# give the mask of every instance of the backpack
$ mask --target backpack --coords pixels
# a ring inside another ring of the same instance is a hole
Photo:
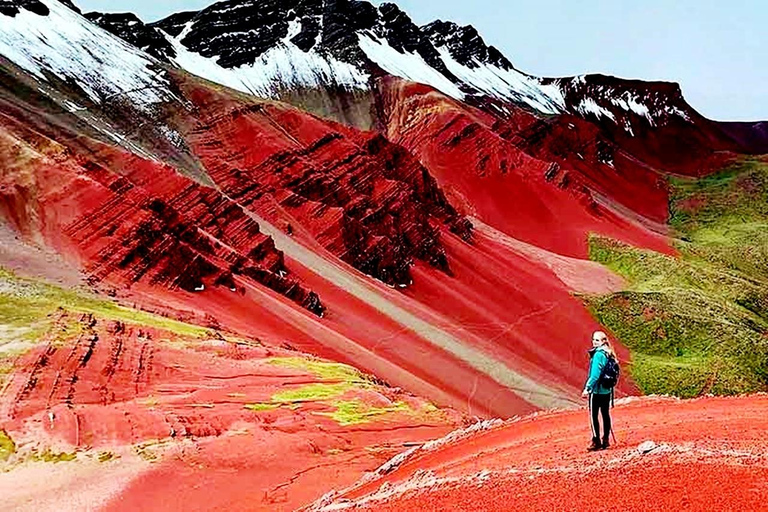
[[[599,385],[605,388],[614,388],[618,381],[620,374],[620,365],[614,356],[608,356],[607,361],[598,380]]]

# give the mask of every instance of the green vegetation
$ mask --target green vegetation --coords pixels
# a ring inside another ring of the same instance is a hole
[[[332,384],[326,383],[315,383],[288,390],[282,391],[277,393],[272,396],[272,402],[285,404],[303,402],[328,400],[342,395],[353,387],[348,383],[336,383]]]
[[[3,462],[7,460],[14,454],[16,450],[16,446],[14,442],[10,437],[4,430],[0,430],[0,462]]]
[[[68,462],[75,460],[77,457],[77,452],[55,452],[48,448],[41,452],[34,450],[31,453],[28,460],[35,462],[45,462],[49,463]]]
[[[120,457],[110,451],[103,451],[98,453],[98,461],[102,463],[108,462],[116,459]]]
[[[276,357],[268,360],[268,363],[280,367],[301,370],[309,372],[324,380],[335,381],[341,381],[351,383],[362,383],[367,379],[356,369],[350,366],[339,363],[334,363],[302,357]]]
[[[278,357],[267,360],[268,364],[284,368],[293,369],[311,373],[323,381],[279,392],[273,395],[269,402],[245,405],[248,409],[256,411],[270,410],[282,405],[295,406],[305,402],[319,402],[331,400],[339,397],[351,389],[364,389],[370,386],[370,381],[362,374],[351,366],[304,357]]]
[[[346,401],[337,401],[333,403],[336,410],[328,413],[317,413],[329,417],[343,426],[365,423],[377,416],[400,411],[407,412],[411,411],[410,407],[405,402],[397,402],[391,406],[387,407],[374,407],[366,404],[358,399]]]
[[[314,383],[278,392],[273,395],[269,402],[264,402],[245,405],[245,408],[255,411],[261,411],[270,410],[282,406],[294,406],[306,402],[318,402],[327,401],[341,396],[348,391],[356,387],[354,384],[347,382],[339,382],[337,383]]]
[[[274,410],[282,404],[262,403],[256,403],[254,404],[246,404],[244,407],[247,409],[258,412],[261,411]]]
[[[340,400],[348,391],[368,389],[373,383],[367,377],[354,368],[347,365],[300,357],[271,358],[268,363],[276,366],[308,372],[323,380],[323,382],[309,384],[275,393],[268,402],[264,402],[244,405],[247,409],[258,412],[272,410],[279,407],[295,409],[307,402],[319,402],[331,406],[334,410],[317,414],[328,416],[343,426],[367,422],[376,417],[392,412],[410,410],[409,406],[403,402],[398,402],[389,407],[380,408],[367,405],[359,398],[348,400]]]
[[[15,443],[5,430],[0,430],[0,463],[8,461],[16,453],[16,463],[24,462],[28,461],[33,462],[44,462],[49,463],[68,462],[77,459],[77,452],[56,452],[47,447],[43,452],[35,448],[25,452],[20,452],[17,454],[17,448]]]
[[[50,328],[50,316],[60,309],[69,312],[82,314],[89,313],[101,318],[162,329],[182,336],[199,337],[205,336],[208,331],[204,328],[121,306],[114,302],[97,297],[85,291],[69,290],[35,280],[22,278],[0,267],[0,325],[8,328],[25,329],[24,339],[36,340]]]
[[[745,161],[724,171],[703,179],[675,179],[671,181],[670,222],[680,256],[672,257],[631,247],[616,241],[594,236],[590,238],[590,257],[625,277],[630,285],[622,292],[600,297],[585,297],[588,306],[597,319],[612,330],[632,352],[633,360],[630,370],[639,387],[646,393],[668,393],[686,397],[697,396],[704,393],[729,394],[768,389],[768,166],[754,161]]]

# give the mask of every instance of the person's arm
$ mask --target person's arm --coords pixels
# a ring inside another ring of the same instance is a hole
[[[607,357],[602,350],[598,350],[593,357],[590,367],[589,376],[584,390],[584,394],[593,393],[598,381],[607,362]]]

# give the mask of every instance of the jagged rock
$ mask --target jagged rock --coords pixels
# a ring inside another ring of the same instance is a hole
[[[23,9],[42,16],[48,15],[50,11],[46,5],[38,0],[0,0],[0,14],[7,16],[14,17]]]
[[[201,110],[201,123],[191,134],[191,142],[198,150],[213,180],[227,195],[246,207],[258,210],[267,208],[272,197],[332,252],[363,272],[391,285],[406,286],[411,283],[410,268],[415,259],[420,259],[449,274],[450,265],[433,222],[442,223],[466,241],[471,241],[472,226],[449,203],[433,177],[409,152],[380,135],[342,130],[337,131],[317,120],[282,107],[257,103],[222,113],[222,106],[218,105],[211,111],[205,101]],[[273,134],[272,149],[253,147],[250,134]],[[274,219],[278,225],[289,221]],[[283,128],[274,134],[274,126]]]
[[[168,62],[177,55],[172,45],[158,29],[145,24],[133,13],[105,13],[91,12],[84,15],[89,20],[160,60]]]
[[[481,64],[490,64],[503,69],[513,69],[512,63],[494,46],[488,46],[474,27],[469,25],[462,27],[453,22],[436,21],[421,27],[436,48],[445,47],[456,61],[470,68],[474,68]]]
[[[78,13],[81,13],[81,9],[76,6],[72,1],[73,0],[57,0],[61,3],[68,7],[72,10]]]
[[[102,26],[160,58],[167,58],[191,72],[258,96],[288,99],[306,108],[317,101],[320,114],[330,114],[352,101],[350,91],[370,91],[371,79],[387,73],[434,87],[444,93],[506,118],[510,117],[510,104],[521,106],[537,114],[554,115],[571,114],[596,124],[613,143],[649,164],[677,172],[691,173],[714,151],[761,152],[768,146],[768,136],[756,125],[718,125],[701,116],[685,102],[678,84],[620,79],[601,75],[589,75],[561,78],[538,78],[517,70],[498,49],[487,44],[474,27],[438,20],[418,28],[404,11],[391,2],[375,6],[365,1],[341,0],[227,0],[195,12],[178,13],[150,25],[101,22]],[[211,65],[201,66],[199,59],[175,61],[171,55],[173,44],[212,60]],[[331,99],[318,102],[315,98],[317,91]],[[602,163],[611,163],[607,155]]]

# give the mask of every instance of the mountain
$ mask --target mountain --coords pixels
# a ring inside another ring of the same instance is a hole
[[[146,25],[133,14],[80,13],[70,1],[0,0],[0,463],[18,481],[35,461],[69,462],[72,470],[40,498],[48,509],[79,478],[92,483],[99,507],[140,508],[174,494],[170,507],[295,509],[370,472],[406,445],[423,442],[478,419],[578,407],[590,332],[610,327],[627,370],[616,395],[730,393],[765,389],[764,234],[765,123],[720,123],[705,119],[686,103],[678,86],[593,75],[554,79],[525,75],[473,29],[438,20],[419,28],[396,5],[353,1],[223,2]],[[18,484],[13,505],[26,503],[31,487]]]
[[[176,14],[147,26],[130,17],[88,15],[104,28],[133,42],[157,57],[210,80],[261,96],[290,99],[290,91],[305,87],[323,87],[331,97],[367,90],[382,73],[429,85],[452,98],[508,113],[498,102],[511,103],[544,115],[571,114],[600,124],[613,141],[644,158],[652,153],[632,141],[639,137],[647,147],[648,139],[654,139],[654,154],[664,155],[655,165],[682,166],[705,150],[730,150],[749,153],[765,153],[767,141],[732,137],[727,129],[702,117],[685,101],[678,84],[620,79],[601,75],[587,75],[565,78],[538,78],[519,71],[497,48],[487,45],[475,28],[438,20],[419,28],[396,4],[386,3],[376,7],[366,1],[324,0],[280,2],[232,1],[216,3],[200,11]],[[683,139],[683,147],[663,147],[663,143],[671,138]]]

